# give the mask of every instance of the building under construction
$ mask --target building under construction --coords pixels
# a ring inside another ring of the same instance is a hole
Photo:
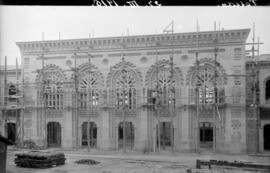
[[[224,153],[243,153],[270,150],[270,142],[265,133],[270,131],[270,119],[267,115],[267,102],[263,102],[265,108],[260,112],[260,102],[258,98],[266,100],[270,98],[270,66],[266,67],[269,76],[259,76],[258,63],[254,61],[258,55],[258,48],[255,55],[255,43],[251,44],[253,52],[251,59],[246,57],[247,39],[251,29],[238,29],[205,32],[175,33],[99,38],[22,42],[17,43],[21,53],[21,69],[19,73],[19,83],[14,85],[19,89],[16,95],[16,116],[12,119],[15,124],[16,140],[20,143],[28,139],[34,140],[38,145],[48,147],[65,147],[111,149],[158,151],[162,150],[199,152],[208,151]],[[8,134],[8,125],[11,115],[8,105],[8,82],[2,76],[7,76],[7,70],[1,70],[2,99],[2,115],[1,128],[2,134]],[[257,92],[258,84],[266,87],[260,89],[265,91],[267,86],[267,98],[259,97]],[[260,115],[264,111],[265,122],[260,125]],[[255,76],[247,75],[246,69],[252,69],[248,71]],[[256,65],[248,66],[247,60]],[[251,82],[253,87],[249,88],[248,82]]]

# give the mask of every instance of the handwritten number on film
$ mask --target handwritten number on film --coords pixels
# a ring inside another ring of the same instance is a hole
[[[118,6],[117,2],[114,1],[116,0],[93,0],[93,6]],[[130,6],[134,7],[141,6],[135,1],[137,0],[133,0],[131,1],[126,1],[126,4],[123,6]],[[150,0],[146,6],[161,6],[161,5],[158,1],[154,1]]]

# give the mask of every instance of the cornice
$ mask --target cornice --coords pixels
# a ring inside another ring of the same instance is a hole
[[[139,48],[148,48],[170,46],[173,44],[175,46],[193,46],[197,44],[197,40],[200,46],[207,45],[213,45],[217,44],[215,39],[218,39],[218,44],[235,43],[241,44],[246,42],[250,29],[241,29],[237,30],[230,30],[214,31],[198,32],[198,40],[196,32],[184,33],[169,34],[147,35],[130,36],[120,37],[113,37],[80,39],[58,40],[39,41],[21,42],[16,43],[22,53],[37,53],[56,52],[60,51],[69,52],[83,52],[81,51],[90,52],[106,52],[116,50],[133,50]],[[44,50],[45,47],[48,50]]]
[[[270,61],[264,60],[263,61],[259,61],[258,64],[260,69],[270,69]],[[255,65],[255,62],[253,61],[248,61],[247,60],[246,65],[247,70],[252,70],[254,65]]]
[[[91,53],[91,56],[95,58],[102,58],[104,54],[115,54],[115,52],[119,54],[119,52],[122,52],[128,56],[131,54],[126,52],[146,51],[150,51],[153,52],[153,50],[157,50],[160,55],[161,51],[170,49],[171,50],[172,48],[175,49],[174,53],[177,54],[181,54],[181,51],[177,51],[176,49],[185,49],[190,48],[194,49],[197,47],[196,44],[194,44],[182,43],[177,45],[176,44],[173,46],[169,45],[159,46],[150,46],[146,47],[145,45],[139,45],[142,47],[136,47],[121,49],[117,48],[107,49],[92,49],[90,52],[88,49],[84,49],[80,48],[79,50],[69,49],[71,50],[62,50],[60,49],[56,50],[52,50],[44,52],[40,51],[33,52],[22,52],[24,56],[30,56],[32,55],[39,56],[42,54],[48,55],[52,55],[59,54],[57,55],[75,54],[75,53],[79,54],[83,54],[82,56],[84,57]],[[219,47],[234,46],[240,46],[244,45],[244,42],[225,42],[227,43],[209,44],[203,44],[201,43],[198,47],[199,49],[209,47],[213,48],[215,46]],[[80,55],[77,55],[77,58],[80,58]]]

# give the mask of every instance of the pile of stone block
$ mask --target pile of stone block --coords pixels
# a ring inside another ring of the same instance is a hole
[[[93,165],[101,163],[100,162],[90,159],[82,159],[74,162],[78,164],[82,164]]]
[[[47,152],[42,152],[30,151],[32,152],[24,153],[19,153],[15,155],[16,157],[14,161],[16,165],[20,167],[35,168],[50,168],[54,166],[63,165],[65,164],[65,156],[63,153]]]

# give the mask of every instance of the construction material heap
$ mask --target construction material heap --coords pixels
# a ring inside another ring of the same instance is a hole
[[[26,153],[22,153],[16,154],[17,157],[14,161],[16,165],[20,167],[35,168],[50,168],[54,166],[64,165],[65,163],[65,155],[62,153],[58,153],[52,152],[54,153],[48,152],[44,152],[33,151]]]

